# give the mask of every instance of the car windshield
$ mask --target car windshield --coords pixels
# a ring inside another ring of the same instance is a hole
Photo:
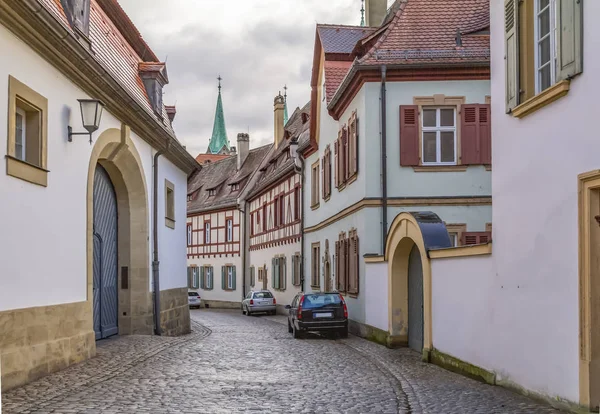
[[[257,292],[254,294],[254,298],[258,299],[269,298],[273,298],[273,295],[269,292]]]
[[[196,292],[188,292],[188,296],[193,297],[191,296],[195,297],[200,295]]]
[[[336,307],[340,305],[342,301],[339,294],[310,294],[304,296],[304,300],[302,304],[302,309],[315,309],[332,306]]]

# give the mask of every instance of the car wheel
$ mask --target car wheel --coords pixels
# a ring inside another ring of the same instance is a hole
[[[346,329],[344,329],[339,332],[339,337],[343,339],[349,338],[348,337],[348,330]]]
[[[247,306],[246,309],[246,316],[251,316],[251,312],[250,311]]]
[[[276,315],[277,313],[277,311],[275,310],[273,311],[271,311],[271,315]]]
[[[304,337],[303,333],[293,325],[292,328],[293,332],[293,336],[295,339],[299,339]]]
[[[289,333],[293,333],[293,329],[290,323],[289,318],[288,321],[288,331]]]

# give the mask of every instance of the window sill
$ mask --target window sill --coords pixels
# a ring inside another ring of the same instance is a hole
[[[344,181],[344,183],[337,187],[338,191],[338,192],[342,192],[346,187],[346,183]]]
[[[512,109],[512,115],[517,118],[522,118],[544,107],[566,95],[570,89],[570,80],[564,80],[549,88]]]
[[[320,204],[318,203],[316,204],[311,206],[311,210],[315,210],[319,208],[320,206]]]
[[[468,165],[442,166],[437,166],[416,166],[412,168],[416,172],[463,172],[467,171]]]
[[[490,165],[485,165],[485,170],[488,171],[492,171],[492,166]]]
[[[323,198],[324,203],[325,202],[328,202],[330,200],[331,196],[329,194],[328,196]]]
[[[18,159],[9,155],[6,155],[7,169],[7,175],[41,186],[46,187],[48,186],[48,175],[49,171],[30,163]]]
[[[311,289],[315,290],[316,289],[320,290],[320,285],[312,285],[311,283]]]
[[[358,174],[354,174],[352,177],[348,178],[346,182],[346,186],[351,184],[356,181],[357,181],[358,176],[356,175]]]
[[[172,218],[165,217],[165,226],[172,229],[175,229],[175,220],[171,219]]]

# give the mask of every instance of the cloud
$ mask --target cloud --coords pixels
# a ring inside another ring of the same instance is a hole
[[[165,88],[164,100],[166,104],[177,104],[177,114],[174,127],[178,137],[192,155],[205,152],[212,134],[217,95],[217,75],[223,76],[223,100],[228,138],[234,146],[238,132],[250,132],[252,148],[273,141],[273,98],[288,85],[288,107],[290,115],[296,107],[302,107],[310,99],[310,81],[316,23],[358,24],[360,20],[360,0],[304,0],[300,1],[280,0],[235,0],[221,1],[199,0],[171,0],[168,4],[161,0],[120,0],[121,4],[159,58],[166,59],[170,83]]]

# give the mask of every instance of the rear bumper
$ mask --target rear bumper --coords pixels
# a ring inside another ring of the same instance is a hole
[[[296,321],[298,329],[305,331],[311,331],[315,332],[320,331],[324,331],[348,329],[348,321],[347,320],[343,321],[316,321],[310,322]]]
[[[271,312],[276,310],[276,305],[248,305],[247,308],[248,308],[250,312]]]
[[[198,301],[190,302],[188,302],[188,305],[191,307],[196,307],[196,306],[200,307],[201,306],[201,302],[199,299]]]

